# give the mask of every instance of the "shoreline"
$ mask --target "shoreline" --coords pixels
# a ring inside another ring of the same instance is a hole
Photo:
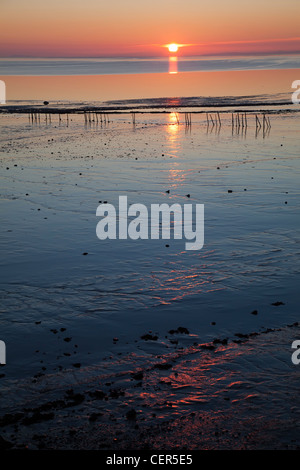
[[[232,131],[230,116],[224,121],[223,132],[208,132],[200,119],[187,129],[167,115],[149,119],[155,125],[133,125],[129,119],[114,119],[109,126],[82,126],[82,116],[74,118],[71,126],[62,125],[38,126],[28,123],[27,117],[11,114],[11,118],[0,115],[3,122],[1,166],[3,218],[2,247],[2,292],[1,339],[7,344],[7,364],[0,368],[0,382],[3,407],[0,446],[41,449],[87,448],[132,449],[137,438],[143,448],[163,449],[189,447],[192,435],[194,448],[259,448],[262,442],[268,448],[299,447],[298,415],[293,406],[298,396],[298,368],[291,363],[291,344],[299,335],[297,292],[297,266],[294,261],[297,239],[298,156],[297,115],[273,116],[271,132],[255,134],[255,120],[248,121],[250,132],[241,134]],[[115,205],[120,194],[128,196],[129,203],[196,202],[205,203],[205,241],[203,249],[191,254],[185,251],[181,240],[117,241],[99,241],[96,236],[96,208],[103,200]]]
[[[27,385],[36,396],[17,404],[0,417],[0,427],[3,437],[0,443],[1,449],[88,450],[159,450],[180,449],[198,450],[211,449],[299,449],[299,411],[295,412],[296,402],[288,405],[279,380],[285,380],[291,397],[297,394],[297,367],[290,362],[291,351],[278,348],[292,341],[299,329],[299,322],[280,328],[272,328],[244,335],[236,333],[235,338],[216,338],[209,343],[199,344],[195,342],[190,346],[184,346],[182,338],[190,333],[184,327],[170,333],[173,341],[173,349],[166,358],[154,354],[152,360],[142,367],[128,364],[129,370],[122,367],[122,358],[108,359],[104,370],[101,364],[95,364],[92,373],[78,365],[76,373],[67,370],[58,373],[57,379],[52,375],[42,374]],[[154,344],[155,339],[148,338],[143,340]],[[256,373],[256,380],[251,372],[254,366]],[[189,392],[192,387],[194,397],[189,397]],[[61,382],[59,388],[54,387],[57,381]],[[271,406],[272,412],[270,417],[267,411]],[[118,373],[118,361],[122,369]],[[190,439],[191,432],[193,436],[192,445]]]
[[[225,104],[210,104],[194,106],[187,104],[154,105],[120,106],[91,106],[83,105],[76,107],[67,107],[66,104],[55,107],[49,107],[42,104],[38,105],[0,105],[0,114],[24,114],[28,113],[51,114],[82,114],[86,112],[117,114],[129,114],[133,113],[140,114],[168,114],[173,111],[180,113],[186,112],[180,109],[188,109],[191,114],[206,114],[208,108],[216,111],[221,110],[220,112],[225,114],[236,113],[250,113],[248,114],[259,113],[280,114],[296,113],[300,112],[300,108],[298,109],[293,108],[294,105],[288,101],[281,103],[261,103],[258,105],[255,103],[244,103],[231,105]],[[285,109],[271,109],[272,106],[282,107],[287,106],[291,106],[291,108]],[[230,108],[225,110],[222,108]],[[262,109],[259,107],[265,107]]]

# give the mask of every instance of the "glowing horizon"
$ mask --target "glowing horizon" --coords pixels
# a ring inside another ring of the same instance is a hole
[[[40,0],[2,0],[0,8],[0,57],[158,57],[168,56],[172,52],[182,55],[244,55],[295,54],[300,53],[299,23],[300,5],[299,0],[286,0],[283,5],[279,0],[268,1],[252,0],[251,4],[242,4],[236,0],[216,0],[204,6],[197,0],[188,0],[184,4],[175,0],[153,0],[148,4],[133,0],[111,0],[109,4],[95,0],[53,0],[49,2],[40,2]],[[172,44],[178,45],[178,51],[172,51],[167,48]]]

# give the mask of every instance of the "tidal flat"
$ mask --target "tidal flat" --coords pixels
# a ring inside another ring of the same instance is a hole
[[[32,122],[26,114],[0,114],[1,130],[1,290],[0,339],[6,343],[7,363],[0,370],[1,416],[1,448],[88,449],[168,449],[172,448],[219,449],[299,448],[299,367],[291,362],[292,342],[299,338],[299,202],[299,113],[270,114],[271,129],[257,131],[254,114],[249,115],[247,129],[232,127],[231,114],[222,114],[222,125],[208,125],[205,115],[193,115],[189,126],[172,112],[163,114],[136,114],[134,123],[129,114],[119,114],[104,122],[85,122],[80,114]],[[96,235],[98,204],[118,205],[119,196],[127,196],[128,204],[204,204],[205,236],[202,250],[186,251],[184,240],[99,240]]]

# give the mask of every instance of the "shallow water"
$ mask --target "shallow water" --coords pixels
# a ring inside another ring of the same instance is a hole
[[[299,320],[298,303],[298,279],[299,265],[296,261],[299,236],[298,200],[299,192],[299,115],[272,115],[270,132],[256,132],[254,117],[249,117],[247,132],[232,130],[230,117],[222,116],[222,127],[208,127],[203,116],[195,115],[191,126],[178,125],[174,113],[164,115],[139,115],[135,127],[126,115],[113,116],[111,123],[84,125],[82,116],[73,116],[69,123],[54,116],[52,122],[32,124],[25,116],[1,115],[1,318],[1,336],[7,346],[7,362],[1,382],[2,405],[10,409],[32,398],[36,387],[51,387],[74,385],[75,363],[80,363],[80,381],[91,381],[109,359],[110,374],[115,377],[132,370],[133,364],[153,366],[159,356],[167,360],[170,350],[176,353],[178,345],[170,343],[169,330],[184,326],[190,333],[179,337],[179,345],[185,350],[194,344],[210,342],[219,337],[233,338],[236,333],[246,334],[270,328],[282,328]],[[118,206],[118,195],[127,195],[129,204],[142,203],[149,207],[153,203],[205,204],[205,244],[200,251],[185,251],[185,240],[99,240],[96,236],[96,210],[100,200]],[[193,408],[194,384],[183,401]],[[141,336],[149,331],[159,338],[155,341],[141,341]],[[289,332],[286,347],[289,351],[291,336]],[[8,393],[18,385],[18,393]],[[290,354],[283,359],[290,365]],[[256,370],[255,359],[249,366]]]
[[[264,70],[297,69],[299,66],[299,54],[290,54],[292,55],[256,56],[242,56],[234,57],[230,56],[216,57],[176,57],[132,58],[128,59],[124,58],[71,58],[26,59],[11,59],[1,58],[0,63],[0,75],[40,76],[44,75],[48,76],[53,75],[98,75],[150,73],[166,73],[173,70],[171,62],[176,62],[176,71],[181,72],[233,70]]]
[[[250,123],[246,135],[232,135],[230,122],[225,123],[218,134],[214,128],[207,131],[205,122],[195,122],[190,129],[174,123],[172,115],[160,119],[152,116],[143,116],[144,121],[134,127],[120,117],[105,128],[95,126],[85,129],[80,116],[69,124],[32,126],[19,117],[15,128],[16,139],[3,142],[2,171],[2,283],[5,298],[1,306],[10,310],[4,315],[5,328],[32,328],[32,322],[41,320],[48,325],[67,320],[76,323],[76,318],[108,323],[116,313],[128,320],[129,312],[138,311],[139,318],[148,317],[149,309],[180,302],[181,311],[189,308],[189,299],[202,302],[205,295],[211,297],[214,292],[223,291],[235,297],[239,291],[256,300],[245,304],[245,312],[252,310],[269,296],[293,287],[298,271],[295,256],[297,249],[297,205],[298,187],[297,116],[272,117],[272,128],[269,136],[257,135]],[[98,240],[94,233],[98,220],[94,215],[100,200],[117,205],[119,195],[128,195],[128,204],[139,202],[149,207],[151,203],[205,203],[205,243],[202,251],[185,251],[185,240],[171,240],[167,249],[165,240]],[[295,314],[290,305],[293,299],[289,297],[284,313]],[[14,131],[9,125],[1,139],[9,129],[11,139]],[[262,292],[261,300],[256,299],[258,290]],[[230,313],[225,323],[230,324]],[[16,122],[11,116],[7,121]]]

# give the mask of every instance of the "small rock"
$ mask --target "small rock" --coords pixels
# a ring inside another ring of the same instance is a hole
[[[95,422],[98,418],[99,417],[100,417],[104,414],[102,413],[92,413],[89,418],[90,423],[91,422]]]
[[[175,333],[182,334],[188,334],[188,335],[190,334],[188,329],[184,327],[179,327],[175,330],[171,330],[170,329],[169,334],[177,334]]]
[[[214,350],[215,348],[215,346],[211,344],[202,344],[199,346],[203,349],[210,350]]]
[[[134,409],[129,410],[126,414],[127,421],[128,420],[136,420],[137,413],[136,412]]]
[[[138,373],[133,373],[132,376],[134,380],[138,380],[138,381],[142,380],[144,376],[143,372],[136,372]]]
[[[97,390],[93,392],[89,392],[89,396],[95,399],[100,400],[98,399],[103,400],[106,396],[106,395],[103,391],[99,390]]]
[[[158,337],[157,335],[145,334],[146,335],[142,335],[141,338],[142,339],[146,341],[150,340],[155,341],[157,341]]]
[[[6,440],[2,437],[0,435],[0,450],[5,450],[10,449],[13,445],[12,443]]]
[[[173,367],[172,366],[172,365],[168,363],[162,363],[164,364],[159,363],[157,364],[156,365],[155,363],[154,368],[160,369],[158,370],[167,370]]]

